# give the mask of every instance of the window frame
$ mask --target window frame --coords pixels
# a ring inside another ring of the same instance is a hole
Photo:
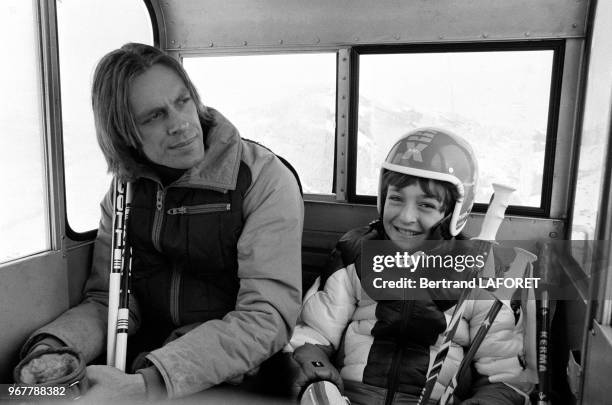
[[[64,217],[64,224],[66,237],[75,242],[82,242],[91,240],[96,237],[98,228],[97,226],[89,231],[81,232],[75,231],[70,225],[68,217],[66,188],[65,183],[62,188],[63,194],[63,205],[62,210]],[[143,2],[148,13],[151,24],[153,36],[153,45],[159,47],[160,45],[160,31],[157,16],[157,5],[153,4],[152,0],[139,0]],[[59,54],[59,36],[57,28],[58,24],[56,9],[56,4],[57,0],[53,1],[53,15],[52,17],[54,26],[55,46],[55,60],[57,64],[57,75],[56,79],[57,87],[56,91],[60,96],[62,91],[62,87],[60,79]],[[65,181],[65,167],[63,163],[63,127],[61,98],[58,95],[57,107],[58,111],[57,116],[58,116],[56,130],[61,136],[62,141],[60,146],[62,155],[62,165],[60,171],[62,175],[62,181]]]
[[[358,136],[359,72],[359,55],[415,53],[493,52],[498,51],[518,51],[549,50],[553,51],[549,104],[544,157],[542,186],[540,207],[535,207],[510,205],[506,211],[507,215],[515,215],[548,218],[550,214],[552,194],[556,143],[559,116],[565,47],[565,39],[556,40],[503,42],[477,42],[387,45],[375,45],[353,46],[350,55],[350,67],[351,75],[348,140],[349,146],[347,176],[347,203],[376,205],[377,196],[360,195],[356,193]],[[487,204],[475,203],[472,212],[486,213]]]

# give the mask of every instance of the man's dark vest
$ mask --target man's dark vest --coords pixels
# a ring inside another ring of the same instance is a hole
[[[245,194],[252,182],[250,169],[241,161],[237,181],[236,190],[224,192],[207,189],[176,187],[170,186],[165,188],[150,179],[140,179],[134,183],[134,197],[129,227],[129,235],[133,249],[132,282],[132,292],[138,301],[143,323],[150,330],[152,322],[162,336],[179,326],[221,318],[230,311],[234,310],[239,286],[237,252],[237,245],[244,225],[243,202]]]

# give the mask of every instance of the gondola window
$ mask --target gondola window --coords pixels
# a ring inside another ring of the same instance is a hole
[[[204,104],[216,108],[236,125],[242,137],[254,140],[261,143],[289,161],[298,170],[305,194],[332,194],[334,151],[336,79],[336,52],[320,53],[194,57],[184,57],[183,64],[199,91]]]
[[[377,163],[384,159],[384,154],[400,135],[418,127],[432,126],[446,128],[466,138],[474,148],[479,160],[481,177],[476,202],[488,204],[492,181],[517,186],[511,205],[541,207],[545,152],[553,62],[553,50],[536,50],[473,52],[381,53],[359,54],[359,75],[357,136],[356,195],[375,196],[378,179]]]
[[[0,67],[0,152],[0,180],[3,190],[0,205],[0,263],[19,258],[48,249],[50,244],[46,197],[46,189],[43,142],[42,77],[40,66],[40,53],[36,1],[6,0],[0,3],[0,35],[7,40],[3,43],[3,53],[6,57]]]
[[[110,177],[107,173],[106,163],[97,143],[91,104],[91,79],[98,60],[106,53],[128,42],[137,42],[153,44],[152,24],[145,3],[140,0],[86,0],[57,0],[57,9],[62,111],[67,219],[70,228],[76,232],[84,232],[96,228],[99,220],[99,203],[110,185]]]

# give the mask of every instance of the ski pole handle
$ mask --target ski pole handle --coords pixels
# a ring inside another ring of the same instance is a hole
[[[489,241],[494,241],[499,228],[504,218],[505,211],[509,204],[510,195],[516,190],[514,188],[496,183],[492,184],[494,190],[493,199],[489,205],[481,229],[480,234],[475,239]]]

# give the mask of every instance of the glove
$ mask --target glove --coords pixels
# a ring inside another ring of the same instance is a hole
[[[48,386],[67,385],[66,392],[66,398],[75,399],[87,391],[89,384],[86,373],[85,363],[82,358],[81,354],[76,350],[66,347],[56,349],[50,348],[39,348],[47,345],[36,345],[25,358],[21,360],[14,370],[14,382],[21,384],[36,384]]]
[[[510,387],[502,383],[492,383],[479,387],[472,397],[460,403],[460,405],[523,405],[525,402],[525,398],[513,389]]]
[[[298,387],[300,396],[303,391],[310,383],[318,381],[329,381],[336,385],[341,392],[343,391],[343,382],[338,371],[331,363],[328,356],[321,347],[307,343],[294,351],[293,358],[297,364],[295,381],[294,385]]]

